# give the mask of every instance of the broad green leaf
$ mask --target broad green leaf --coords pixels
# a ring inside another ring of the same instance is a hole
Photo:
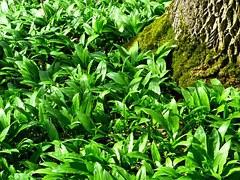
[[[104,179],[103,176],[103,171],[104,171],[101,165],[97,162],[96,161],[94,168],[94,175],[93,180],[100,180]]]
[[[84,113],[80,111],[75,113],[77,113],[77,115],[76,120],[80,122],[85,129],[89,132],[92,133],[93,129],[94,129],[94,125],[90,117]]]
[[[212,85],[218,86],[222,86],[221,81],[215,78],[216,79],[211,79],[210,81]]]
[[[131,133],[128,138],[129,139],[128,148],[128,153],[132,152],[133,151],[134,143],[134,138],[133,133]]]
[[[199,100],[201,105],[206,107],[208,112],[209,110],[210,112],[210,104],[208,96],[206,91],[205,88],[201,87],[197,87],[198,97],[199,95]]]
[[[1,129],[5,129],[5,128],[9,127],[11,122],[10,121],[11,117],[10,116],[10,111],[6,113],[5,113],[4,109],[0,108],[0,125]]]
[[[37,85],[35,84],[39,83],[40,79],[39,74],[39,69],[37,65],[34,61],[24,58],[23,61],[24,62],[16,62],[20,69],[20,73],[22,74],[23,78],[23,83],[27,84],[28,85]]]
[[[139,159],[147,161],[151,161],[150,160],[146,154],[140,152],[134,151],[133,152],[127,153],[127,156],[130,158]]]
[[[93,29],[89,24],[85,23],[84,22],[83,27],[87,35],[92,36],[90,35],[94,35],[94,30]]]
[[[234,167],[236,168],[231,168],[228,173],[228,174],[223,177],[228,177],[233,174],[237,172],[240,172],[240,167]]]
[[[83,33],[80,38],[79,42],[83,47],[85,45],[85,41],[86,37],[85,33]]]
[[[118,172],[121,176],[123,179],[128,179],[126,180],[130,179],[131,180],[131,176],[127,171],[126,169],[125,171],[125,169],[121,167],[116,165],[117,164],[113,164],[109,165],[113,167],[112,168]]]
[[[2,47],[5,54],[5,56],[9,57],[13,57],[13,53],[11,48],[9,47],[8,43],[4,41],[0,41],[0,47]]]
[[[52,84],[52,80],[51,79],[48,71],[39,71],[39,76],[41,83],[39,84]]]
[[[73,108],[74,112],[76,113],[80,111],[80,97],[78,92],[77,94],[75,94],[72,100]]]
[[[19,153],[19,150],[17,149],[2,149],[4,150],[0,150],[0,155],[2,153],[6,154]],[[0,141],[1,141],[1,140],[0,139]]]
[[[184,99],[189,107],[193,107],[194,105],[194,100],[191,94],[188,90],[181,88],[182,96],[183,94]]]
[[[199,95],[198,94],[197,87],[195,88],[189,88],[191,94],[193,98],[194,104],[195,107],[199,107],[202,106],[200,100],[201,102]],[[204,105],[203,107],[205,108]]]
[[[97,80],[100,76],[101,77],[101,81],[104,81],[106,76],[107,70],[107,65],[105,61],[101,61],[98,65],[96,71],[97,75],[98,73]]]
[[[4,107],[4,102],[2,97],[0,95],[0,108],[3,109]]]
[[[119,73],[113,72],[111,72],[106,75],[111,79],[117,84],[124,86],[127,86],[129,84],[128,79],[125,74],[118,72]]]
[[[136,78],[135,78],[130,82],[129,87],[131,87],[131,91],[136,92],[137,92],[139,86],[142,79],[142,77],[138,77]]]
[[[218,130],[219,134],[220,132],[222,143],[224,140],[224,138],[227,131],[231,122],[231,120],[230,120],[223,122],[219,129]]]
[[[142,82],[143,86],[146,86],[150,79],[151,79],[152,73],[151,72],[147,72],[149,73],[147,74]]]
[[[44,13],[49,21],[50,19],[50,18],[54,17],[55,9],[54,11],[53,7],[50,6],[52,5],[45,3],[44,3],[43,7]]]
[[[3,142],[5,139],[9,131],[10,127],[11,126],[9,126],[5,128],[1,131],[0,136],[0,142]],[[0,116],[0,118],[1,118],[1,117]],[[1,152],[1,151],[0,150],[0,152]]]
[[[144,164],[139,170],[136,175],[136,179],[139,180],[147,180],[146,166],[145,168]]]
[[[226,164],[229,151],[229,150],[231,146],[231,140],[230,140],[226,142],[221,148],[218,152],[215,159],[214,158],[213,167],[214,172],[216,172],[221,175],[223,171],[224,167],[225,163]]]
[[[152,176],[154,173],[153,166],[152,168],[152,163],[151,162],[147,162],[144,160],[143,159],[142,164],[146,169],[146,172],[148,176]]]
[[[159,152],[157,146],[154,141],[153,141],[151,145],[151,152],[152,158],[154,162],[158,161],[159,163],[161,161],[161,157]]]
[[[87,48],[89,44],[93,41],[99,37],[99,35],[94,35],[90,36],[87,40],[86,45]]]
[[[231,114],[230,114],[228,118],[229,120],[238,119],[240,118],[240,112],[235,112]]]
[[[140,139],[139,148],[139,152],[143,152],[142,153],[146,150],[146,146],[148,141],[148,134],[144,134]]]
[[[145,108],[140,108],[140,110],[149,115],[152,117],[153,123],[154,124],[158,123],[163,126],[164,129],[168,131],[169,130],[168,123],[161,113],[162,112],[157,112],[153,110]]]
[[[49,137],[51,141],[55,140],[59,140],[59,135],[57,130],[54,124],[49,120],[45,120],[44,124],[44,128],[47,130],[48,134]]]
[[[172,99],[169,105],[170,113],[168,119],[170,128],[174,135],[175,134],[178,132],[179,128],[179,112],[177,107],[177,103],[176,103],[175,99]]]
[[[173,165],[173,167],[175,167],[180,163],[184,161],[185,161],[186,158],[184,157],[178,157],[180,158],[175,158],[172,163]]]
[[[219,132],[214,128],[211,133],[208,139],[208,152],[209,156],[213,159],[215,158],[220,148],[220,139]]]
[[[129,56],[129,52],[127,51],[128,50],[123,47],[119,45],[115,44],[115,45],[118,49],[120,53],[120,54],[123,58],[127,58]]]
[[[138,43],[136,40],[131,46],[128,51],[131,57],[134,58],[137,56],[139,48]]]
[[[172,160],[168,157],[167,156],[165,163],[166,167],[173,167],[173,163]]]
[[[149,84],[148,89],[159,95],[161,94],[160,85],[160,81],[155,79],[152,79]]]
[[[198,129],[197,127],[196,133],[195,131],[194,137],[197,142],[202,148],[203,149],[207,152],[207,139],[206,134],[202,126],[201,125]]]
[[[90,60],[90,56],[89,52],[87,48],[83,48],[83,46],[81,45],[75,45],[75,51],[80,61],[79,62],[82,68],[87,68],[87,66]]]
[[[173,179],[178,178],[178,173],[173,168],[167,167],[160,167],[154,175],[153,178],[163,178],[161,179],[167,178],[171,178]]]
[[[175,45],[172,45],[168,42],[164,44],[157,49],[156,54],[157,55],[161,58],[164,58],[165,57],[170,53],[172,49],[176,47]]]
[[[56,140],[60,139],[59,138],[59,135],[57,130],[54,124],[49,119],[46,110],[45,112],[45,107],[43,103],[40,103],[39,106],[39,121],[43,126],[45,130],[46,130],[51,141]]]

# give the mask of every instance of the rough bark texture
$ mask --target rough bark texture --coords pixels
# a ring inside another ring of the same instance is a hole
[[[229,59],[236,59],[239,54],[240,48],[240,0],[175,0],[173,6],[172,13],[173,23],[173,27],[175,31],[176,37],[179,39],[183,34],[187,35],[191,38],[197,39],[202,43],[206,43],[208,48],[213,48],[217,51],[226,51],[228,55]]]
[[[208,80],[212,78],[219,78],[224,84],[229,85],[240,86],[240,0],[174,0],[169,8],[167,13],[158,19],[149,26],[144,29],[142,33],[137,36],[134,41],[138,41],[141,48],[144,49],[154,49],[165,42],[169,41],[178,45],[178,48],[174,51],[173,58],[171,61],[173,70],[173,77],[178,81],[181,86],[186,86],[191,84],[198,79],[204,79]]]

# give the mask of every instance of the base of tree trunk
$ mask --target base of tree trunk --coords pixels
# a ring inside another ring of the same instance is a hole
[[[127,45],[129,48],[134,42],[138,41],[139,47],[143,50],[153,50],[167,42],[177,45],[177,48],[173,51],[173,55],[167,59],[167,63],[171,63],[170,67],[172,67],[173,77],[181,87],[185,87],[193,84],[197,80],[202,79],[208,81],[214,78],[218,78],[223,84],[227,86],[231,86],[240,87],[240,59],[238,59],[234,62],[230,61],[227,54],[222,51],[216,52],[216,48],[209,48],[205,43],[201,43],[198,41],[187,37],[183,37],[177,40],[175,39],[176,35],[172,27],[172,21],[169,14],[168,13],[158,18],[153,23],[148,26],[131,41]]]

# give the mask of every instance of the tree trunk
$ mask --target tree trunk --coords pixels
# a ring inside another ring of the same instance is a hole
[[[141,48],[144,49],[154,49],[166,42],[170,42],[178,45],[178,48],[174,52],[171,64],[173,71],[173,77],[178,81],[181,86],[186,86],[191,84],[198,79],[204,79],[208,80],[212,78],[218,78],[226,85],[240,86],[240,5],[240,0],[174,0],[168,10],[166,14],[159,18],[146,28],[136,37],[135,41],[138,41]]]

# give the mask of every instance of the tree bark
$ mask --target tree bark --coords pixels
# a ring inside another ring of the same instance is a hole
[[[166,14],[159,18],[143,30],[135,39],[139,44],[142,49],[154,49],[165,42],[170,42],[178,45],[178,48],[174,52],[173,59],[171,60],[173,72],[173,77],[178,81],[181,86],[186,86],[191,84],[198,79],[204,79],[208,80],[212,78],[217,78],[221,80],[223,84],[228,85],[240,86],[240,5],[240,0],[174,0],[166,13]]]
[[[240,46],[240,4],[240,0],[177,0],[173,2],[172,16],[173,20],[173,27],[175,32],[178,39],[183,33],[191,38],[195,38],[202,42],[206,43],[208,48],[215,48],[215,50],[220,52],[225,51],[228,55],[229,59],[233,60],[234,59],[236,60],[237,56],[239,56]],[[185,26],[185,29],[181,28]]]

